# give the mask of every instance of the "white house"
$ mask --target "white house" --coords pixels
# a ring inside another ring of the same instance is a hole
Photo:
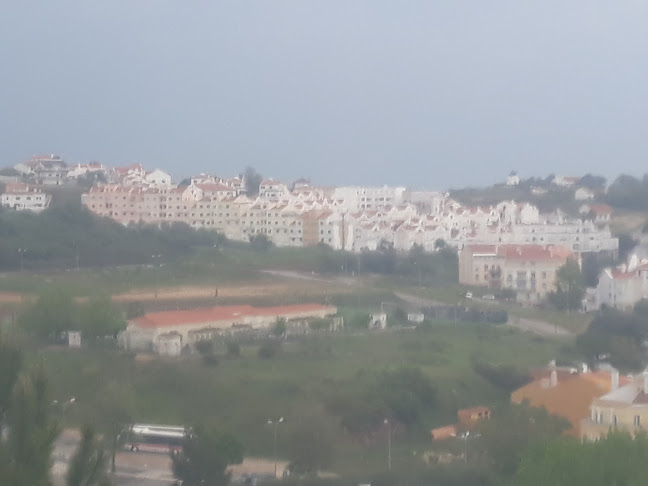
[[[5,192],[0,196],[0,204],[4,207],[20,210],[25,210],[34,212],[38,212],[42,211],[48,207],[51,201],[51,195],[45,194],[38,188],[21,183],[8,183],[5,188]]]
[[[156,169],[152,171],[147,173],[144,178],[147,183],[152,187],[165,188],[171,186],[171,176],[159,169]]]
[[[630,258],[630,263],[617,268],[607,268],[601,272],[596,290],[596,303],[597,307],[606,306],[623,310],[630,310],[640,300],[648,298],[648,261],[646,260],[639,262],[636,256]]]
[[[520,184],[520,179],[517,173],[518,172],[512,171],[509,175],[506,180],[506,185],[509,186],[516,186]]]
[[[574,195],[574,199],[577,201],[585,201],[594,199],[595,195],[595,194],[591,189],[584,187],[580,187],[575,191]]]

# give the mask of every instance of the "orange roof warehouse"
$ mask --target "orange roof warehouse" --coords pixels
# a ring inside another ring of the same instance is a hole
[[[283,318],[290,322],[303,322],[316,318],[323,318],[337,313],[337,307],[311,303],[285,306],[263,307],[255,307],[247,305],[221,306],[175,311],[151,313],[128,321],[127,329],[120,334],[120,345],[125,349],[133,351],[150,351],[161,355],[178,356],[185,347],[198,341],[211,339],[219,335],[232,333],[242,329],[262,329],[270,327],[278,318]]]

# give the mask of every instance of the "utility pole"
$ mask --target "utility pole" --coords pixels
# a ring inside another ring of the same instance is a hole
[[[388,471],[391,471],[391,424],[389,420],[388,419],[384,419],[384,424],[388,425],[387,426],[387,455],[388,467]]]
[[[278,425],[284,422],[284,417],[280,417],[274,420],[270,418],[267,423],[274,426],[273,443],[273,449],[274,471],[274,475],[276,479],[277,475],[277,441]]]
[[[27,250],[24,248],[18,248],[17,252],[18,251],[20,259],[20,272],[23,273],[24,269],[23,260],[23,256],[24,254]]]

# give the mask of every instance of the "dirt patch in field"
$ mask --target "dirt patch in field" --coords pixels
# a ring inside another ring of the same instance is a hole
[[[257,284],[230,286],[189,286],[173,288],[148,289],[144,290],[140,289],[113,296],[113,301],[121,303],[151,301],[176,301],[217,299],[230,299],[268,297],[286,295],[305,298],[324,295],[330,293],[339,293],[345,291],[344,287],[332,283],[314,282],[287,282],[285,283]]]
[[[22,301],[22,294],[13,292],[0,292],[0,304],[19,303]]]

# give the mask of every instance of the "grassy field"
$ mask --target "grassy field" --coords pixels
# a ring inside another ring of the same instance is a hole
[[[208,423],[230,430],[243,441],[249,454],[270,456],[272,448],[272,434],[266,422],[271,417],[283,416],[286,420],[280,434],[286,439],[302,422],[311,421],[325,427],[335,442],[336,458],[332,469],[342,473],[361,470],[374,471],[384,466],[384,443],[361,445],[353,441],[342,429],[337,418],[327,410],[327,400],[341,389],[353,389],[360,372],[399,367],[403,365],[419,367],[432,379],[438,390],[438,402],[433,413],[425,418],[418,431],[393,438],[395,462],[412,460],[412,451],[429,449],[428,428],[454,422],[456,408],[481,404],[492,404],[508,399],[508,395],[474,374],[469,361],[473,355],[494,364],[511,364],[524,369],[530,366],[542,366],[558,355],[565,342],[534,337],[503,327],[462,325],[457,326],[439,322],[427,331],[395,330],[361,335],[347,334],[313,336],[302,341],[285,343],[281,352],[271,360],[260,360],[255,346],[243,347],[241,357],[232,359],[222,358],[218,366],[209,367],[196,357],[172,361],[159,359],[141,363],[132,356],[115,351],[91,349],[78,351],[49,349],[31,358],[44,360],[52,381],[53,398],[62,402],[73,395],[78,401],[62,418],[65,423],[77,425],[86,421],[93,421],[105,410],[107,399],[116,400],[138,421],[165,423]],[[286,448],[279,437],[279,450],[283,453]]]

